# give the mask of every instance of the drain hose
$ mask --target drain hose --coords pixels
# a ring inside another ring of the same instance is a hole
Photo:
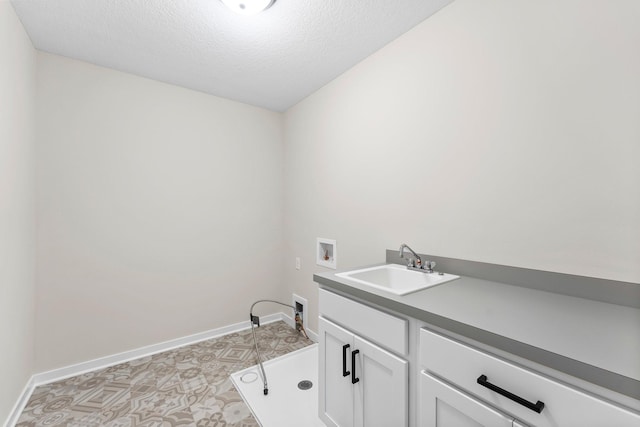
[[[251,305],[250,312],[250,321],[253,339],[261,374],[262,374],[264,389],[264,395],[268,395],[268,387],[266,374],[263,365],[261,356],[259,350],[255,333],[254,323],[257,323],[259,327],[259,319],[253,315],[253,309],[255,305],[259,303],[268,302],[278,304],[283,306],[292,308],[294,311],[294,317],[296,324],[296,330],[302,332],[306,338],[306,333],[302,324],[299,313],[296,310],[294,306],[287,304],[274,300],[263,299],[256,301]]]

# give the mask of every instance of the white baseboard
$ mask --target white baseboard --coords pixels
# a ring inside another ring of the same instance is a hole
[[[230,333],[237,332],[250,328],[249,320],[176,339],[104,357],[33,375],[35,385],[38,386],[96,370],[106,368],[111,366],[185,346],[193,344],[210,339],[219,337]],[[261,316],[261,323],[267,324],[280,320],[285,320],[282,313],[276,313],[271,315]]]
[[[16,403],[9,414],[8,419],[4,422],[4,427],[14,427],[27,404],[30,397],[34,390],[36,386],[33,380],[33,375],[28,381],[25,387],[19,397]]]
[[[251,326],[249,320],[164,342],[84,362],[35,374],[31,377],[5,423],[3,427],[13,427],[24,409],[35,387],[122,363],[203,341],[215,338],[231,333],[249,329]],[[294,320],[282,312],[269,315],[260,316],[261,324],[266,324],[281,320],[295,328]],[[307,334],[312,341],[318,342],[318,334],[306,328]]]

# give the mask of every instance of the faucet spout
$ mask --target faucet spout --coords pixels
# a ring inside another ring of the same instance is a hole
[[[399,254],[400,258],[404,258],[404,253],[405,249],[409,251],[415,257],[416,261],[416,263],[418,266],[422,264],[422,261],[419,255],[414,251],[406,244],[402,243],[399,250]]]

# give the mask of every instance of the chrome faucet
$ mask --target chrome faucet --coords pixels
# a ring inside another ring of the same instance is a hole
[[[426,273],[434,273],[433,267],[436,265],[435,261],[427,261],[423,264],[421,257],[407,245],[403,243],[400,247],[399,252],[400,258],[404,258],[404,253],[405,249],[409,251],[415,258],[415,260],[410,258],[407,264],[407,268],[411,270],[417,270]]]
[[[399,254],[400,258],[404,258],[404,251],[405,249],[409,251],[415,258],[415,262],[413,259],[409,259],[407,267],[420,267],[422,263],[422,261],[419,255],[408,246],[408,245],[404,243],[400,245]]]

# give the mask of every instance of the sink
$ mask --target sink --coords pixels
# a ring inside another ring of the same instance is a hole
[[[378,266],[339,273],[335,275],[338,277],[383,290],[399,295],[404,295],[454,280],[459,278],[459,276],[448,274],[443,274],[436,272],[432,273],[410,270],[404,266],[396,264],[387,264]]]

